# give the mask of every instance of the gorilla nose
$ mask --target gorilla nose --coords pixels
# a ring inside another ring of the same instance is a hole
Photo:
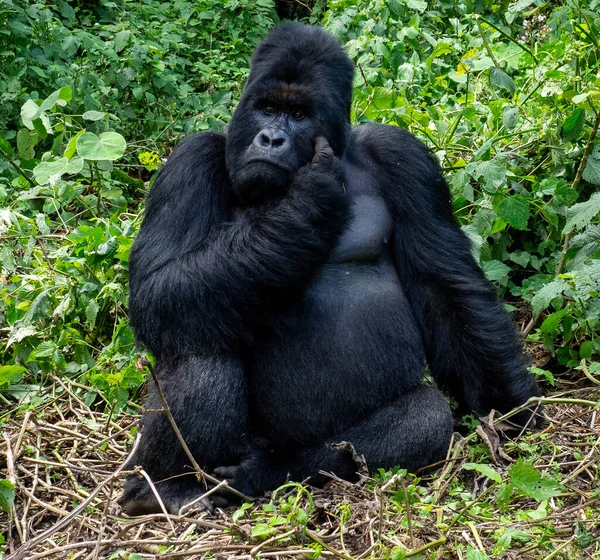
[[[253,144],[258,148],[282,151],[286,150],[289,147],[290,143],[288,135],[283,131],[275,129],[264,129],[256,135]]]

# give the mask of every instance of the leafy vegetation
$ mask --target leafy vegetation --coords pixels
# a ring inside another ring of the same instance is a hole
[[[134,337],[127,320],[127,256],[139,225],[146,188],[178,140],[194,131],[224,128],[239,97],[254,45],[279,19],[271,0],[216,0],[53,2],[5,0],[0,6],[0,212],[1,307],[0,398],[6,410],[0,420],[7,423],[17,411],[35,411],[66,389],[93,410],[112,415],[135,412],[144,375],[134,367]],[[535,372],[547,389],[584,387],[578,406],[589,406],[598,398],[586,388],[600,385],[600,0],[514,1],[331,0],[313,3],[309,22],[323,25],[344,43],[357,68],[352,118],[355,124],[371,120],[407,128],[430,146],[443,166],[452,190],[454,210],[488,278],[495,282],[526,339]],[[492,533],[493,547],[485,552],[476,531],[473,542],[457,545],[458,557],[472,559],[500,557],[513,547],[550,552],[554,549],[551,519],[557,503],[568,500],[570,475],[549,464],[541,471],[536,457],[560,455],[559,444],[541,433],[509,443],[507,450],[519,460],[506,469],[497,467],[492,446],[473,445],[455,478],[446,484],[447,500],[439,506],[436,487],[449,471],[430,487],[410,478],[402,491],[396,485],[380,516],[408,525],[405,498],[421,528],[432,522],[436,507],[446,540],[456,524],[500,518],[514,526]],[[245,506],[233,515],[233,522],[252,522],[252,539],[292,542],[302,533],[317,557],[331,546],[309,528],[320,511],[303,487],[293,486],[265,506]],[[587,505],[568,554],[597,540],[587,520],[600,513]],[[0,507],[9,512],[15,499],[14,481],[0,480]],[[474,478],[487,481],[483,493],[474,498],[465,484]],[[389,483],[393,474],[383,472],[372,488],[376,494]],[[332,514],[345,524],[350,516],[342,506]],[[572,461],[591,461],[595,445],[588,456],[574,454]],[[392,546],[392,558],[404,558],[405,549]],[[589,434],[575,438],[592,446]],[[541,521],[528,529],[520,521]],[[590,474],[598,485],[598,469]]]

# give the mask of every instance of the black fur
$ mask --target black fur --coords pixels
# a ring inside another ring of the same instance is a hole
[[[353,68],[338,43],[321,29],[291,23],[274,30],[256,50],[246,88],[226,135],[213,132],[197,134],[183,141],[166,163],[148,197],[144,222],[131,254],[130,312],[137,339],[156,355],[157,372],[179,428],[200,466],[223,477],[246,494],[259,494],[284,482],[287,476],[319,484],[327,481],[318,471],[329,471],[352,480],[357,468],[349,451],[329,444],[348,440],[372,469],[397,465],[413,470],[444,458],[454,421],[441,391],[421,384],[426,361],[439,387],[453,395],[464,411],[509,410],[538,392],[526,370],[516,334],[495,293],[472,257],[467,239],[452,217],[449,191],[436,163],[421,143],[404,131],[388,126],[366,125],[351,129],[349,123]],[[173,512],[203,491],[163,414],[149,410],[141,420],[142,439],[132,464],[141,464],[155,482],[168,509]],[[121,502],[128,513],[157,512],[158,506],[144,479],[130,478]],[[153,387],[146,407],[161,408]]]

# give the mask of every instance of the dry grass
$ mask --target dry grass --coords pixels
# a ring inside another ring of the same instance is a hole
[[[232,517],[236,507],[211,513],[192,511],[180,516],[124,517],[116,503],[125,473],[117,471],[127,454],[138,417],[127,415],[111,418],[108,413],[91,410],[77,395],[75,387],[57,384],[39,409],[13,412],[4,428],[4,473],[17,486],[15,503],[8,521],[5,515],[0,522],[6,541],[7,559],[86,559],[123,558],[133,560],[156,558],[303,558],[316,552],[325,557],[352,559],[383,558],[463,558],[479,560],[481,551],[493,557],[522,559],[600,558],[600,491],[600,412],[587,402],[600,399],[598,387],[562,390],[558,402],[546,404],[547,427],[510,440],[503,436],[499,449],[494,449],[493,428],[486,437],[481,428],[466,439],[456,438],[447,462],[418,480],[398,475],[352,484],[335,479],[324,489],[311,489],[310,494],[296,484],[281,490],[270,507],[267,498],[247,510],[235,523]],[[476,472],[461,469],[465,462],[489,463],[505,480],[509,462],[522,455],[564,486],[560,494],[543,502],[514,492],[506,508],[498,504],[499,485]],[[510,546],[502,546],[501,534],[512,534]],[[270,526],[268,539],[251,536]]]

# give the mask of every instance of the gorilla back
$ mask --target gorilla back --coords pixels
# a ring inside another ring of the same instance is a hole
[[[444,458],[454,422],[442,390],[453,396],[462,411],[510,410],[538,392],[525,368],[516,333],[490,285],[471,255],[468,241],[452,217],[449,189],[425,147],[410,134],[394,127],[369,124],[351,129],[349,121],[353,67],[337,41],[319,28],[289,23],[274,30],[255,51],[248,81],[226,135],[210,131],[186,138],[170,157],[148,196],[145,218],[130,258],[130,315],[138,341],[155,354],[158,377],[180,431],[198,463],[246,494],[256,495],[280,485],[288,478],[320,484],[326,481],[320,470],[353,480],[358,469],[348,448],[331,444],[349,441],[372,469],[399,466],[414,470]],[[131,465],[143,465],[171,513],[203,492],[164,415],[146,411],[141,421],[142,437]],[[120,502],[129,514],[160,511],[146,480],[130,477]],[[426,363],[438,388],[421,384]],[[146,407],[161,408],[153,386]]]

